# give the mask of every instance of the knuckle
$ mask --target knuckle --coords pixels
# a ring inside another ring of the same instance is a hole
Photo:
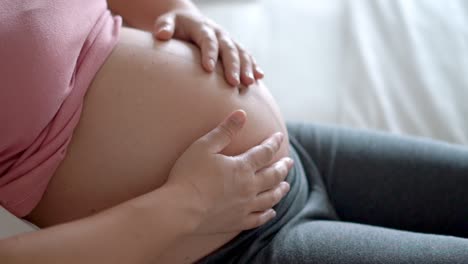
[[[222,37],[220,40],[220,41],[223,45],[226,50],[232,52],[234,51],[237,52],[237,49],[230,39],[226,38],[227,37]]]
[[[274,177],[273,175],[275,182],[279,182],[278,183],[282,180],[282,173],[280,169],[278,168],[277,167],[274,171]]]
[[[211,50],[216,50],[217,46],[214,41],[213,39],[206,39],[203,41],[203,45],[206,49]]]
[[[206,17],[203,17],[202,22],[203,25],[210,28],[210,29],[215,30],[216,26],[215,22],[210,19]]]
[[[201,38],[202,43],[205,43],[206,44],[214,42],[214,39],[208,34],[203,34],[202,33]]]
[[[212,38],[209,38],[205,39],[206,46],[207,45],[210,47],[214,47],[212,48],[216,47],[215,40]]]
[[[235,54],[230,55],[232,56],[232,62],[230,64],[230,69],[235,72],[238,72],[240,67],[240,64],[238,59],[235,55]]]
[[[225,36],[229,36],[229,32],[228,32],[225,30],[220,26],[211,20],[211,23],[213,23],[213,27],[216,34],[220,37]]]
[[[275,153],[275,149],[273,145],[270,143],[268,143],[264,145],[263,148],[264,155],[266,159],[271,160],[273,157]]]
[[[198,41],[205,43],[209,41],[213,41],[215,37],[214,36],[210,29],[205,28],[201,28],[198,37]]]
[[[262,151],[261,153],[262,149],[261,146],[255,146],[252,150],[251,156],[250,154],[247,160],[251,168],[255,169],[256,168],[261,165]]]
[[[221,125],[217,128],[219,132],[220,133],[225,135],[229,137],[230,138],[232,138],[234,135],[233,131],[232,131],[228,125],[224,124],[222,125]]]
[[[246,195],[250,196],[251,195],[256,195],[256,188],[254,184],[252,183],[246,182],[243,189],[245,190]]]
[[[214,30],[218,37],[219,38],[230,39],[230,33],[222,28],[223,27],[215,26]]]
[[[246,177],[251,173],[250,166],[243,160],[245,159],[241,159],[241,162],[237,163],[235,167],[236,167],[237,173],[237,175],[244,177],[243,180],[247,182],[249,182],[249,180],[252,184],[252,182],[251,178]]]
[[[230,62],[224,62],[224,66],[225,66],[227,74],[228,73],[238,73],[240,68],[239,64],[236,60],[235,57],[232,57]]]
[[[241,155],[236,157],[237,161],[238,168],[243,172],[245,172],[249,171],[249,163],[247,159],[246,155]]]
[[[286,164],[281,164],[281,165],[278,170],[280,174],[281,180],[286,174],[287,176],[288,171],[286,166],[284,165]]]
[[[200,33],[205,37],[208,38],[211,36],[211,32],[212,33],[210,28],[206,26],[202,26],[200,29]]]
[[[223,34],[222,30],[217,27],[214,27],[214,32],[217,38],[220,39],[222,38]]]
[[[240,53],[240,57],[241,57],[243,61],[248,62],[252,61],[250,60],[250,56],[244,52],[241,51]]]
[[[245,155],[242,155],[238,157],[238,163],[240,172],[244,175],[251,173],[254,171],[254,167],[252,167],[251,162],[249,159],[249,156]]]
[[[226,47],[227,50],[231,53],[236,55],[237,57],[238,52],[237,48],[230,42],[227,43],[229,43]]]
[[[249,160],[245,159],[245,162],[243,164],[243,171],[244,175],[256,175],[256,167],[254,165],[255,162],[253,160]],[[257,177],[253,177],[252,180],[252,182],[257,182],[258,180],[258,178]]]
[[[210,23],[210,21],[206,18],[204,18],[201,23],[204,27],[210,27],[211,29],[212,25]]]
[[[277,204],[281,199],[283,195],[282,196],[282,192],[278,187],[273,193],[273,205]]]
[[[222,46],[229,46],[229,40],[224,36],[220,36],[218,39],[218,40]]]

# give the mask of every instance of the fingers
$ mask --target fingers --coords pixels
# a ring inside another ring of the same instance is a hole
[[[280,202],[283,197],[289,192],[290,188],[289,184],[288,183],[283,181],[274,188],[268,191],[262,193],[258,195],[254,206],[253,211],[263,211],[267,210],[271,208]]]
[[[287,157],[280,160],[268,167],[261,170],[257,172],[255,177],[256,181],[255,185],[258,186],[260,192],[269,190],[276,186],[286,178],[293,164],[293,159]]]
[[[205,25],[202,29],[195,33],[196,34],[193,38],[194,42],[201,48],[202,59],[202,63],[203,67],[206,71],[211,72],[215,69],[215,66],[217,62],[218,54],[218,46],[219,48],[218,40],[215,33],[212,29]]]
[[[168,40],[172,38],[174,34],[175,30],[175,15],[170,14],[168,15],[162,16],[156,20],[154,27],[154,33],[157,39],[162,40]]]
[[[293,166],[293,161],[289,158],[284,158],[268,168],[276,168],[273,170],[262,170],[259,175],[257,174],[258,177],[267,176],[269,184],[273,184],[274,188],[270,188],[266,191],[260,192],[252,203],[252,208],[250,209],[253,213],[249,214],[246,219],[244,229],[249,229],[257,227],[266,223],[276,216],[276,212],[271,208],[280,202],[289,191],[290,187],[289,183],[284,181],[288,171]]]
[[[263,71],[258,65],[254,58],[251,55],[251,59],[253,67],[254,76],[256,80],[260,79],[264,77],[264,73]]]
[[[157,39],[162,40],[168,40],[174,37],[183,40],[192,41],[200,47],[202,56],[202,66],[208,72],[213,72],[217,63],[219,55],[222,59],[225,77],[227,81],[230,85],[235,87],[242,83],[243,85],[248,86],[254,83],[258,79],[263,78],[264,74],[250,54],[248,54],[242,46],[233,41],[229,35],[213,22],[200,16],[186,13],[176,13],[172,12],[161,16],[156,20],[154,27],[154,33]]]
[[[202,54],[202,66],[209,72],[213,71],[217,62],[218,54],[222,56],[225,77],[229,84],[233,86],[238,86],[241,82],[245,85],[248,86],[254,83],[256,79],[263,78],[263,72],[256,64],[253,59],[240,45],[236,43],[225,33],[219,30],[214,30],[208,26],[205,26],[200,32],[195,41],[201,48]]]
[[[268,164],[273,158],[280,148],[282,142],[284,137],[283,134],[278,132],[261,143],[261,144],[250,149],[246,152],[240,155],[239,155],[241,159],[247,162],[255,171],[262,168]]]
[[[240,63],[239,52],[236,45],[229,36],[225,33],[217,32],[220,54],[222,58],[225,76],[228,83],[233,86],[236,86],[240,84],[240,78],[239,74],[240,70]]]
[[[249,215],[247,217],[244,223],[243,230],[253,229],[266,223],[276,216],[276,212],[272,209],[271,209],[261,212],[256,212]]]
[[[247,86],[253,84],[255,81],[255,79],[253,71],[253,65],[251,56],[238,44],[236,44],[238,51],[240,62],[240,79],[243,84]]]
[[[246,119],[246,113],[242,110],[237,110],[232,113],[220,123],[217,127],[201,138],[195,142],[202,145],[208,149],[212,153],[218,153],[222,151],[226,147],[227,147],[232,140],[235,135],[239,133],[245,123]]]

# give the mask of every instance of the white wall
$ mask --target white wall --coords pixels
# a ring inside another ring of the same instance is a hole
[[[232,1],[198,0],[199,5],[204,13],[222,25],[254,54],[267,74],[265,80],[279,104],[286,119],[345,124],[349,126],[380,129],[398,133],[420,135],[464,144],[468,143],[468,84],[468,26],[468,1],[460,0],[293,0],[244,0]]]

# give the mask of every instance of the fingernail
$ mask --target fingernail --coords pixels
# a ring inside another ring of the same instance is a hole
[[[239,79],[239,75],[236,73],[235,73],[232,75],[235,80],[237,86],[240,82]]]
[[[231,121],[232,121],[236,124],[234,125],[240,126],[244,120],[244,116],[239,114],[235,114],[235,115],[231,117]]]
[[[273,217],[277,216],[276,215],[276,211],[274,209],[270,209],[270,215]]]
[[[208,65],[210,70],[214,70],[215,66],[215,62],[214,59],[210,58],[212,59],[209,59]]]
[[[283,181],[283,182],[280,183],[282,189],[287,192],[288,190],[289,192],[290,187],[288,183]]]
[[[280,142],[283,141],[284,136],[283,133],[279,132],[274,135],[277,136]]]
[[[254,68],[256,69],[256,71],[262,75],[264,75],[264,71],[259,67]]]
[[[246,73],[245,73],[247,77],[251,80],[254,80],[254,76],[252,72],[250,71],[246,71]]]
[[[161,31],[170,31],[170,26],[169,25],[165,25],[161,27]]]

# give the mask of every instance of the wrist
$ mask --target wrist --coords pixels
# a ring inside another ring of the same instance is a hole
[[[193,190],[177,184],[165,184],[154,191],[141,196],[139,200],[135,201],[132,207],[138,211],[137,215],[142,215],[142,219],[149,219],[149,224],[157,222],[152,220],[164,218],[175,226],[177,226],[179,236],[192,235],[203,220],[205,215],[206,209],[203,205],[198,196]],[[162,201],[165,205],[162,210],[161,207],[155,208],[155,201]],[[157,230],[159,228],[154,226],[153,230]]]
[[[108,6],[112,11],[114,13],[122,16],[126,23],[135,28],[148,31],[152,31],[156,19],[160,16],[169,12],[180,10],[199,12],[198,8],[189,0],[143,0],[133,1],[130,5],[127,1],[121,0],[108,0]]]
[[[175,15],[186,14],[194,14],[198,16],[203,14],[201,12],[194,4],[188,4],[182,3],[182,4],[171,7],[172,8],[168,10],[162,14],[159,15],[162,15],[170,13],[171,13]]]
[[[192,1],[184,0],[186,1],[177,1],[173,7],[169,10],[168,11],[180,10],[191,11],[199,12],[199,10]]]

